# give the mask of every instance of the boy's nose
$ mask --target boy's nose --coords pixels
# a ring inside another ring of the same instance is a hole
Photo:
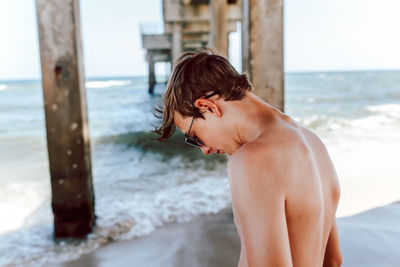
[[[212,148],[204,146],[202,146],[201,149],[204,155],[208,155],[212,153],[213,152]]]

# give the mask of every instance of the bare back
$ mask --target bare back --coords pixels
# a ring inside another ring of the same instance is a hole
[[[304,128],[299,128],[299,133],[303,138],[305,147],[304,154],[296,168],[298,171],[297,175],[293,177],[292,184],[288,192],[286,206],[286,212],[292,258],[295,266],[322,266],[327,242],[334,221],[340,193],[338,179],[330,158],[325,147],[316,135]]]
[[[267,133],[259,137],[253,144],[249,144],[246,149],[260,158],[268,159],[273,153],[278,161],[284,162],[281,172],[285,172],[283,184],[285,193],[284,212],[286,217],[287,231],[290,247],[291,263],[295,266],[323,266],[325,250],[335,219],[335,215],[340,193],[338,179],[330,158],[325,147],[318,137],[313,133],[295,122],[284,114]],[[248,266],[244,241],[242,232],[241,219],[235,205],[246,205],[240,197],[239,188],[235,186],[236,182],[230,176],[235,221],[242,244],[239,266]],[[255,161],[253,168],[261,170],[268,166],[268,162]],[[265,193],[265,199],[270,197]]]

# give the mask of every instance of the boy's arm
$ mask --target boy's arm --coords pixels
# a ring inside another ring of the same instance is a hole
[[[334,267],[341,266],[342,262],[342,258],[340,250],[338,232],[337,228],[336,219],[334,219],[334,222],[329,236],[326,248],[324,260],[323,267]]]

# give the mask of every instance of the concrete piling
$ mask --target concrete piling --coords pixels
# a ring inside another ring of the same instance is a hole
[[[47,142],[51,180],[52,198],[52,206],[54,217],[54,238],[82,238],[92,231],[95,225],[94,198],[92,179],[90,146],[83,64],[80,22],[79,0],[64,0],[60,1],[44,0],[36,0],[36,7],[39,37],[43,89],[47,136]]]
[[[242,0],[242,66],[243,70],[248,72],[255,89],[254,93],[272,105],[284,112],[284,66],[283,43],[283,0]]]
[[[210,0],[210,41],[210,45],[214,47],[223,55],[227,57],[228,55],[228,40],[229,34],[227,30],[227,11],[228,5],[226,0]]]
[[[155,63],[154,61],[152,52],[148,52],[147,55],[147,59],[149,70],[148,69],[149,75],[149,93],[152,94],[153,94],[154,88],[156,83],[155,68]]]

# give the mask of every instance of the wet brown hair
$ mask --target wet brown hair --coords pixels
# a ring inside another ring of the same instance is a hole
[[[238,73],[225,57],[221,55],[213,48],[206,47],[194,52],[185,52],[176,60],[163,97],[163,107],[155,109],[155,116],[163,120],[160,125],[153,131],[159,135],[158,141],[166,141],[174,132],[176,128],[174,121],[174,110],[185,116],[197,116],[203,118],[203,116],[193,104],[196,99],[203,97],[212,92],[215,92],[226,101],[241,100],[245,95],[247,91],[252,91],[253,87],[247,75]]]

